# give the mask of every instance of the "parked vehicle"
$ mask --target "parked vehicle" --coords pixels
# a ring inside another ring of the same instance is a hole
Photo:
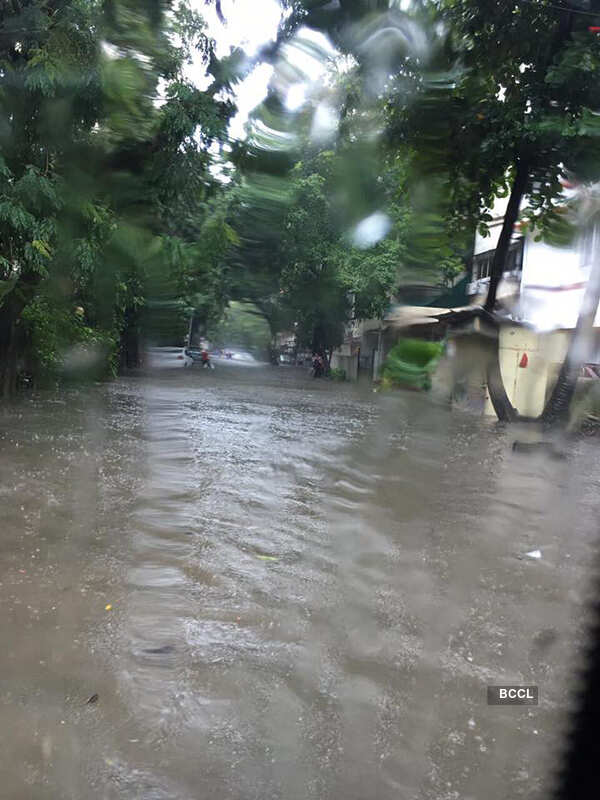
[[[248,363],[252,362],[256,362],[255,357],[250,352],[242,350],[233,350],[232,353],[232,360],[237,361],[248,362]]]
[[[194,362],[201,362],[201,348],[189,347],[185,351],[187,356]]]
[[[184,347],[173,346],[169,347],[149,347],[146,352],[147,359],[146,364],[152,368],[172,368],[181,367],[186,368],[192,366],[193,361]]]
[[[211,358],[208,352],[204,349],[196,347],[188,347],[185,352],[191,360],[192,364],[199,364],[206,368],[215,369]]]

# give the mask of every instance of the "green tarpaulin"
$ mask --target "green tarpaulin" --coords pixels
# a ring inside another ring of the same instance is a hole
[[[382,376],[384,383],[408,388],[428,390],[431,386],[431,376],[436,368],[443,351],[443,343],[406,338],[402,340],[391,349],[383,365]]]

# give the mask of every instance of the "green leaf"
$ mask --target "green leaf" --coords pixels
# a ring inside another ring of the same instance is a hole
[[[34,239],[31,243],[34,248],[44,257],[49,259],[52,256],[50,248],[47,242],[39,239]]]
[[[588,109],[584,109],[579,122],[578,129],[578,134],[596,137],[600,136],[600,114],[592,111]]]

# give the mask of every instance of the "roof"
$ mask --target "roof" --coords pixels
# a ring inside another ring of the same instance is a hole
[[[463,306],[468,303],[467,288],[469,284],[470,280],[468,276],[464,276],[457,284],[452,287],[445,290],[440,294],[434,300],[426,304],[440,308],[446,308],[450,309],[459,306]]]
[[[473,313],[474,306],[468,306],[451,309],[442,307],[422,306],[404,306],[396,305],[384,316],[384,323],[389,326],[400,327],[406,327],[415,325],[432,324],[449,319],[453,315],[457,315],[461,312],[468,314],[471,318],[477,315]]]
[[[455,286],[449,288],[430,284],[409,284],[400,286],[397,291],[397,296],[400,302],[408,306],[417,306],[441,308],[450,308],[468,303],[467,288],[469,281],[469,277],[465,275]]]

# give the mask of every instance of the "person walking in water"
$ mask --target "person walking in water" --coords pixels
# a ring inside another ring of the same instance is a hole
[[[324,365],[322,357],[318,354],[313,354],[313,375],[315,378],[322,377],[324,369]]]
[[[207,350],[203,349],[201,352],[201,359],[202,367],[205,368],[210,368],[212,367],[209,354]]]

